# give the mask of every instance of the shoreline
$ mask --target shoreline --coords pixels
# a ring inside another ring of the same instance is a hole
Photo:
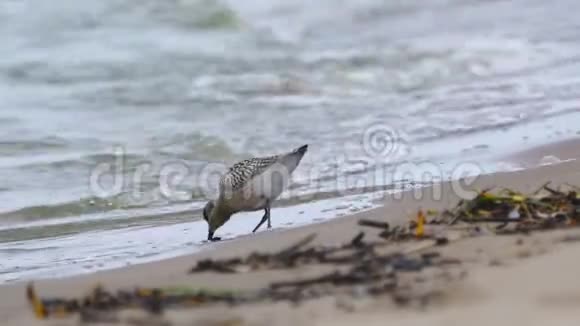
[[[40,271],[33,269],[29,271],[22,269],[0,274],[0,285],[24,282],[30,279],[57,279],[128,267],[128,266],[144,264],[197,253],[219,243],[208,243],[204,240],[207,235],[207,226],[204,220],[195,219],[190,222],[104,231],[90,234],[83,233],[59,239],[48,239],[49,243],[67,242],[69,245],[59,250],[55,249],[44,252],[40,248],[28,254],[28,257],[39,254],[52,255],[61,254],[71,260],[76,257],[80,262],[68,263],[60,259],[49,268],[45,267]],[[353,211],[365,211],[379,206],[373,202],[373,192],[359,195],[331,198],[285,207],[276,207],[274,230],[281,231],[331,220],[352,214]],[[220,229],[220,233],[225,234],[227,242],[252,235],[250,231],[253,220],[247,217],[238,217]],[[89,258],[81,259],[84,252],[88,256],[95,254],[95,248],[100,249],[101,262]],[[125,246],[125,255],[115,253],[115,247]],[[144,254],[132,257],[129,248],[144,252]],[[9,258],[12,265],[22,264],[16,258]],[[252,212],[247,215],[257,215],[261,212]],[[261,230],[255,235],[268,231]],[[36,245],[42,248],[46,244]]]
[[[79,220],[70,225],[51,220],[47,221],[49,230],[42,226],[13,230],[8,227],[0,232],[11,241],[0,244],[0,252],[8,253],[0,279],[0,283],[10,283],[37,278],[60,278],[106,270],[122,268],[129,265],[159,261],[171,257],[193,254],[204,249],[206,227],[201,218],[197,219],[187,212],[148,215],[146,222],[120,218],[126,225],[119,228],[91,229]],[[284,229],[320,222],[329,219],[341,218],[359,211],[383,205],[382,201],[376,199],[391,191],[405,191],[406,187],[430,185],[422,182],[425,177],[423,173],[435,173],[432,182],[458,177],[451,174],[464,162],[465,158],[451,157],[446,162],[418,160],[371,168],[358,175],[343,175],[336,178],[336,185],[327,190],[328,184],[317,191],[289,199],[281,199],[281,205],[274,206],[275,228]],[[568,139],[548,145],[537,145],[521,153],[506,154],[501,150],[494,154],[485,149],[486,154],[474,152],[466,153],[470,162],[476,163],[476,173],[494,173],[538,166],[543,162],[536,156],[555,150],[564,154],[561,159],[569,158],[569,153],[580,156],[573,151],[575,140]],[[250,212],[238,215],[218,231],[223,238],[234,238],[247,235],[251,228],[249,219],[258,219],[260,213]],[[366,183],[360,189],[359,178]],[[46,232],[47,237],[33,238]],[[558,163],[553,157],[547,163]],[[175,221],[168,223],[163,221],[168,218]],[[51,232],[62,232],[58,236]]]
[[[227,276],[210,274],[188,275],[187,271],[198,261],[205,258],[224,258],[247,254],[254,251],[269,252],[281,249],[310,233],[317,233],[315,244],[336,244],[350,238],[360,229],[355,222],[362,218],[385,220],[392,224],[406,222],[420,207],[438,209],[449,207],[458,200],[449,181],[434,186],[420,189],[421,199],[414,198],[413,190],[404,192],[399,199],[385,199],[381,207],[324,222],[287,229],[280,229],[237,237],[232,240],[211,244],[211,248],[187,255],[115,269],[57,279],[46,279],[35,282],[39,294],[50,296],[81,296],[97,283],[112,289],[140,286],[157,287],[181,285],[202,285],[206,287],[229,289],[250,289],[284,277],[302,275],[305,271],[271,271]],[[529,192],[546,181],[552,181],[555,185],[570,182],[580,185],[580,161],[570,161],[562,163],[512,172],[497,173],[479,177],[473,186],[479,188],[496,185],[507,186],[523,192]],[[488,262],[493,259],[509,261],[518,260],[520,248],[505,250],[496,243],[502,243],[507,247],[514,246],[515,237],[483,237],[448,246],[442,251],[450,251],[454,256],[479,257],[478,250],[482,250]],[[0,320],[6,321],[6,325],[34,325],[35,321],[24,298],[25,282],[0,285]],[[546,244],[564,232],[556,231],[530,235],[530,247],[528,257],[539,256],[532,259],[526,259],[526,263],[542,265],[542,261],[558,260],[580,252],[580,246],[573,244],[566,245],[564,251],[557,251],[554,244]],[[470,274],[489,276],[499,273],[481,262],[469,267]],[[566,149],[571,159],[575,155],[569,151],[575,148],[573,142],[561,147],[555,146],[546,151],[560,157],[559,150]],[[491,297],[517,294],[498,291],[502,293],[486,294]],[[386,310],[397,315],[403,313],[395,308]],[[508,269],[518,270],[522,268],[519,262]],[[457,309],[456,304],[452,303],[445,310]],[[489,304],[494,314],[499,307]],[[438,190],[442,198],[432,199]],[[565,232],[578,234],[578,230],[573,229]],[[408,317],[414,319],[426,317],[421,315]],[[508,279],[518,279],[515,275],[509,274]],[[477,296],[470,289],[468,297]],[[490,299],[478,298],[488,303]],[[580,268],[574,261],[573,267]],[[530,273],[530,277],[538,273]]]

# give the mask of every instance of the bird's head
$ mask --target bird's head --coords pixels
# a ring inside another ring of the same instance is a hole
[[[215,204],[213,200],[209,200],[204,207],[203,212],[203,217],[205,221],[209,223],[209,218],[215,206]]]
[[[220,240],[220,237],[214,237],[213,235],[217,229],[223,225],[230,218],[231,214],[225,214],[222,209],[216,208],[216,204],[214,200],[209,200],[206,204],[203,210],[203,216],[204,220],[208,223],[208,240],[213,241]]]

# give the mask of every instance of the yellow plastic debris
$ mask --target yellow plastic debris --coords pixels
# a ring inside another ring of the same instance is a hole
[[[415,234],[417,237],[421,237],[424,236],[425,231],[424,228],[425,220],[426,220],[422,210],[419,210],[417,217],[417,225],[415,230]]]
[[[43,303],[42,302],[37,296],[34,289],[32,284],[27,285],[27,298],[29,302],[33,309],[35,316],[39,319],[45,319],[47,316],[46,310]]]

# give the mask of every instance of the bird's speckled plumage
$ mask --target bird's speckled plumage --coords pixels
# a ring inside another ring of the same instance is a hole
[[[233,165],[220,179],[218,199],[208,202],[203,212],[204,216],[209,226],[208,239],[212,240],[214,232],[226,222],[233,214],[243,211],[254,211],[264,209],[265,215],[254,231],[267,220],[270,228],[270,205],[283,191],[289,182],[290,176],[300,162],[307,150],[307,144],[291,152],[279,155],[247,159]]]
[[[266,169],[278,161],[279,155],[266,157],[246,159],[237,163],[230,167],[227,173],[220,179],[220,192],[227,188],[230,188],[235,191],[243,187],[247,181],[260,174]]]

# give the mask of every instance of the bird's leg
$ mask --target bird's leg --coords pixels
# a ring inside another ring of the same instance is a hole
[[[267,216],[268,216],[267,221],[267,227],[268,229],[272,228],[271,221],[270,209],[270,205],[268,201],[266,208],[265,208]]]
[[[208,231],[208,241],[213,241],[211,242],[220,241],[221,239],[221,237],[215,237],[213,236],[214,232],[210,231]]]
[[[271,228],[270,213],[270,202],[268,201],[264,209],[265,211],[265,213],[262,218],[258,224],[254,229],[252,232],[255,233],[263,223],[268,222],[268,228]]]

